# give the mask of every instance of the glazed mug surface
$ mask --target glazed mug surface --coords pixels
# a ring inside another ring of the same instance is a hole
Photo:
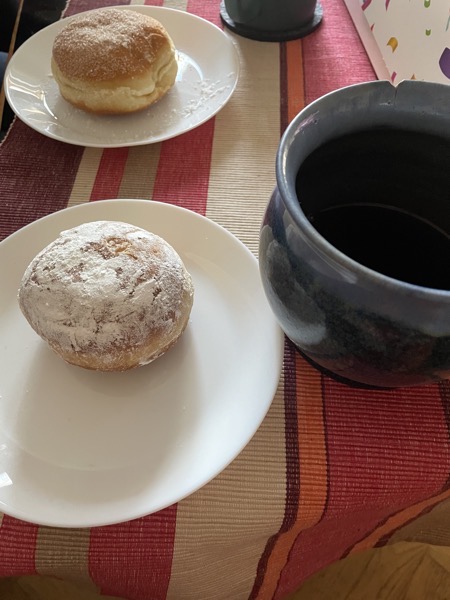
[[[394,387],[425,384],[450,377],[450,110],[450,86],[416,81],[405,81],[395,87],[386,81],[374,81],[337,90],[313,102],[296,116],[282,136],[276,160],[277,185],[268,204],[261,230],[259,255],[261,278],[271,307],[285,333],[305,356],[319,368],[347,382],[379,387]]]
[[[322,8],[319,0],[222,0],[220,12],[223,22],[238,34],[254,39],[264,41],[282,41],[302,37],[313,31],[320,23],[322,19]]]

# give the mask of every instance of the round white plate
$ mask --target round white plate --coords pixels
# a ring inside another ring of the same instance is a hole
[[[254,435],[271,405],[281,370],[284,338],[266,301],[260,281],[257,260],[243,244],[223,228],[196,213],[168,204],[142,200],[110,200],[84,204],[55,213],[24,227],[0,244],[0,511],[25,520],[45,525],[79,527],[109,524],[149,514],[181,500],[211,480],[237,456]],[[171,350],[151,364],[125,373],[97,373],[65,364],[31,329],[17,305],[17,291],[25,268],[38,251],[54,240],[60,231],[93,220],[123,220],[163,236],[177,250],[194,279],[195,295],[190,321],[181,339]]]
[[[116,147],[140,145],[158,142],[174,137],[193,129],[211,118],[227,103],[235,89],[239,73],[239,61],[237,52],[229,35],[208,21],[186,12],[167,8],[135,5],[115,7],[148,14],[161,22],[170,34],[177,50],[179,69],[175,85],[161,100],[150,107],[137,113],[123,116],[96,116],[75,108],[62,98],[50,68],[52,48],[55,36],[73,17],[67,17],[41,30],[20,46],[10,60],[5,74],[4,87],[7,100],[15,114],[32,128],[49,137],[76,145],[95,147]]]

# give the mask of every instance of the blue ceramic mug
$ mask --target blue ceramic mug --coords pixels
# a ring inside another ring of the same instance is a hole
[[[259,256],[262,281],[269,302],[285,333],[309,360],[321,369],[346,381],[372,386],[393,387],[424,384],[450,378],[450,86],[416,81],[404,81],[394,88],[388,81],[374,81],[337,90],[310,104],[289,125],[281,140],[276,161],[277,186],[269,202],[261,230]]]
[[[222,0],[220,11],[222,20],[226,26],[242,36],[261,41],[284,41],[303,37],[310,33],[318,27],[322,19],[323,13],[321,4],[316,0]]]

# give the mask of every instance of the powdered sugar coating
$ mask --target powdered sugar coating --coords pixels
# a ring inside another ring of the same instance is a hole
[[[86,80],[105,81],[131,77],[148,71],[162,48],[170,49],[172,43],[164,27],[156,20],[147,15],[130,10],[121,10],[114,8],[105,8],[86,12],[74,17],[59,33],[54,40],[52,56],[62,73],[67,77],[77,80]]]
[[[151,361],[165,351],[181,334],[185,327],[192,306],[193,294],[192,280],[177,252],[162,238],[130,224],[108,221],[97,221],[84,224],[61,233],[58,238],[38,254],[25,271],[19,291],[19,304],[30,325],[59,353],[71,363],[70,356],[78,356],[85,367],[107,370],[121,370]]]

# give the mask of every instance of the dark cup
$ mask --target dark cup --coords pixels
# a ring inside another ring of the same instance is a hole
[[[222,0],[220,11],[221,19],[227,27],[242,36],[261,41],[284,41],[304,37],[316,29],[322,20],[323,12],[319,0]]]
[[[284,332],[313,364],[343,380],[371,386],[392,387],[424,384],[450,377],[450,110],[450,86],[416,81],[405,81],[395,88],[388,81],[377,81],[344,88],[323,97],[309,105],[291,122],[280,143],[276,163],[277,186],[268,205],[261,230],[259,258],[262,281],[269,302]]]

